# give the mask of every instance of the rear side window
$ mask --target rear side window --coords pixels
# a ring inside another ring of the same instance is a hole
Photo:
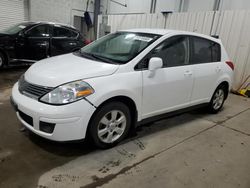
[[[190,62],[193,64],[205,63],[216,62],[220,61],[221,57],[221,54],[220,45],[215,42],[203,38],[197,37],[191,37],[191,42],[192,46],[191,51],[191,55]]]
[[[53,33],[53,37],[60,37],[75,38],[77,35],[77,33],[73,31],[62,27],[54,26]]]

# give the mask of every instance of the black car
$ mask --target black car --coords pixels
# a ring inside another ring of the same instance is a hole
[[[74,27],[66,25],[47,22],[24,22],[26,23],[21,23],[0,32],[0,68],[13,64],[21,62],[32,63],[45,58],[58,55],[72,52],[78,50],[84,46],[84,38]]]

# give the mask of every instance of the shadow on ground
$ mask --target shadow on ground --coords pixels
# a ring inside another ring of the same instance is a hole
[[[2,69],[0,69],[0,90],[2,90],[6,88],[12,87],[13,85],[20,77],[29,67],[30,66],[20,66],[16,67],[10,67]]]

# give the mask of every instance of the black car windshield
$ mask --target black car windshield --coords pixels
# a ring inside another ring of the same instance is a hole
[[[108,63],[115,63],[122,64],[126,63],[132,59],[145,49],[145,48],[151,44],[160,37],[160,35],[143,33],[123,32],[118,32],[116,33],[110,34],[97,40],[94,42],[86,46],[80,50],[81,54],[86,56],[90,56],[99,60],[101,60]]]
[[[29,24],[25,23],[20,23],[22,24],[17,24],[6,29],[0,31],[0,33],[11,34],[9,35],[13,34],[16,34],[27,27]]]

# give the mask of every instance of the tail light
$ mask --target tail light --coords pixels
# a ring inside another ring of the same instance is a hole
[[[88,39],[84,40],[85,45],[90,44],[92,41]]]
[[[224,62],[233,70],[234,70],[234,66],[233,62],[229,61]]]

